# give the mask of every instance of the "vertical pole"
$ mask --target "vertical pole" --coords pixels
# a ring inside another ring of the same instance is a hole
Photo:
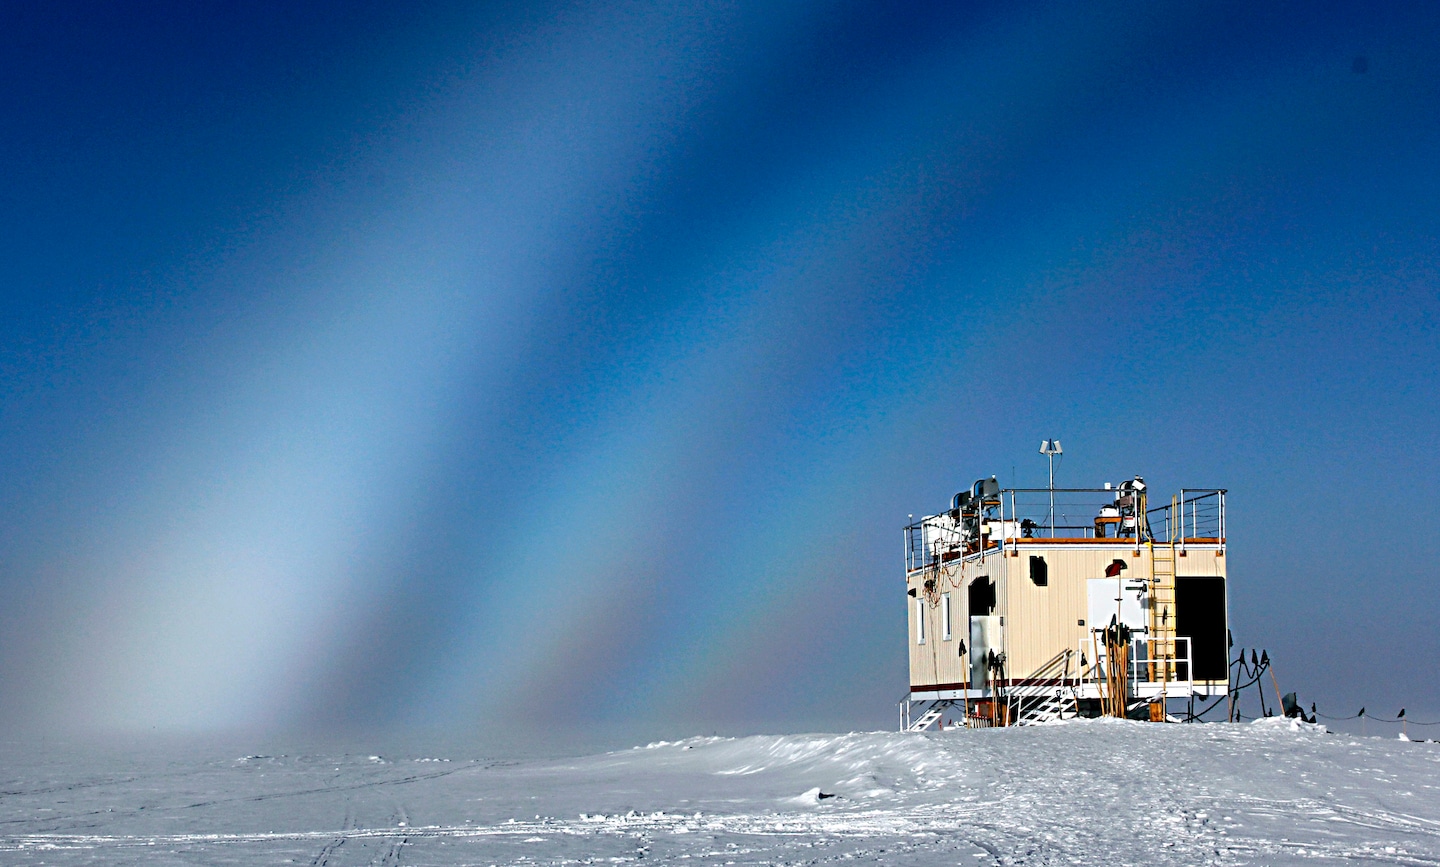
[[[962,695],[962,709],[964,724],[966,728],[970,727],[968,705],[969,680],[970,672],[969,659],[968,654],[961,654],[964,679],[963,677],[964,689]]]
[[[1130,678],[1129,678],[1131,663],[1130,653],[1131,647],[1128,643],[1122,645],[1117,641],[1117,646],[1123,661],[1123,667],[1120,671],[1121,683],[1118,691],[1121,697],[1120,710],[1118,717],[1125,718],[1128,711],[1128,705]]]
[[[1051,538],[1055,538],[1055,512],[1054,499],[1053,476],[1053,453],[1047,455],[1049,467],[1049,472],[1048,476],[1049,480],[1049,502],[1050,534]]]
[[[1012,489],[1010,493],[1010,520],[1014,522],[1016,526],[1012,532],[1012,547],[1018,556],[1018,541],[1022,534],[1020,527],[1020,520],[1018,517],[1018,506],[1016,500],[1016,492]]]
[[[914,531],[914,514],[909,514],[909,523],[904,532],[904,543],[906,550],[906,557],[907,579],[908,581],[908,573],[914,569],[913,537]]]
[[[1234,712],[1234,692],[1231,685],[1231,672],[1233,668],[1228,661],[1229,648],[1227,648],[1227,722],[1233,722]]]
[[[1172,500],[1172,509],[1175,519],[1174,525],[1179,534],[1180,548],[1182,552],[1186,550],[1185,543],[1184,513],[1183,509],[1185,500],[1185,489],[1181,489],[1177,500]]]
[[[1093,626],[1090,633],[1092,649],[1091,660],[1091,675],[1096,687],[1102,716],[1108,716],[1106,704],[1106,693],[1101,687],[1100,678],[1101,674],[1099,660],[1098,647]]]
[[[1123,578],[1121,574],[1117,572],[1117,610],[1115,618],[1116,627],[1115,644],[1117,649],[1119,645],[1118,641],[1122,620],[1122,614],[1124,590]],[[1128,700],[1128,695],[1122,696],[1122,709],[1126,700]],[[1138,521],[1137,523],[1137,541],[1138,539]],[[1125,661],[1128,666],[1128,654]],[[1119,715],[1124,716],[1123,712]]]
[[[1001,516],[1001,554],[1003,558],[1006,554],[1007,548],[1007,539],[1008,535],[1006,519],[1005,498],[1002,493],[999,498]]]

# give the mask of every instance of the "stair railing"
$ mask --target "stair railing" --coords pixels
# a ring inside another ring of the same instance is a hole
[[[1074,651],[1065,648],[1026,677],[1022,679],[1019,686],[1014,686],[1012,681],[1011,694],[1016,696],[1014,718],[1016,724],[1024,724],[1031,715],[1037,715],[1040,709],[1046,705],[1056,703],[1057,696],[1053,691],[1054,685],[1045,682],[1059,679],[1061,689],[1070,684],[1070,665]]]

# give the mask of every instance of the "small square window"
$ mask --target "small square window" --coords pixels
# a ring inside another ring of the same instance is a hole
[[[1048,586],[1048,564],[1043,556],[1035,556],[1031,555],[1029,559],[1029,576],[1033,584],[1041,587]]]

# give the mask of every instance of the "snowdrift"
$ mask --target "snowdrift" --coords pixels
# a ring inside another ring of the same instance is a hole
[[[913,734],[875,733],[692,739],[561,761],[507,762],[428,756],[331,755],[215,757],[171,755],[103,760],[6,755],[0,789],[0,864],[559,864],[649,861],[733,864],[858,860],[894,864],[1068,864],[1335,863],[1354,860],[1401,864],[1440,864],[1440,752],[1435,744],[1348,737],[1285,719],[1245,725],[1157,725],[1106,720],[1031,728]]]

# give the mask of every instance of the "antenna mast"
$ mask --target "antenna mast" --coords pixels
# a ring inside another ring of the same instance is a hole
[[[1055,537],[1054,473],[1054,456],[1064,454],[1059,439],[1044,439],[1040,445],[1039,453],[1047,457],[1049,464],[1049,493],[1050,505],[1049,514],[1050,536]]]

